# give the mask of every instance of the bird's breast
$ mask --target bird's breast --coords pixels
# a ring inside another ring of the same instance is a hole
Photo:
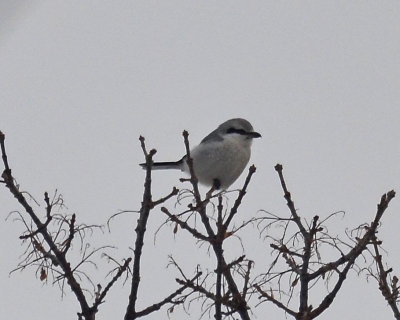
[[[194,169],[197,177],[200,182],[207,185],[211,186],[216,178],[220,181],[222,190],[226,188],[236,180],[245,168],[250,158],[250,146],[248,145],[239,143],[233,139],[225,139],[221,141],[203,143],[193,149],[190,156],[193,158]],[[189,171],[186,164],[185,171]]]

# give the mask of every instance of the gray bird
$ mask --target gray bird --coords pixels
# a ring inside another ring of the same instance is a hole
[[[213,131],[203,139],[199,145],[192,149],[190,154],[193,161],[193,167],[197,178],[200,183],[206,186],[213,186],[217,189],[226,190],[238,178],[245,168],[250,158],[252,139],[262,137],[259,133],[254,131],[252,126],[246,119],[236,118],[227,121],[218,126],[218,128]],[[171,169],[178,169],[186,173],[190,174],[185,156],[178,161],[174,162],[155,162],[152,166],[152,170]],[[146,165],[142,162],[141,166],[145,169]]]

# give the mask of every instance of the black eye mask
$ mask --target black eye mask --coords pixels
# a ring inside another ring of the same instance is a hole
[[[228,134],[232,133],[236,133],[242,135],[247,135],[247,132],[245,130],[241,129],[236,129],[232,127],[228,129],[227,132]]]

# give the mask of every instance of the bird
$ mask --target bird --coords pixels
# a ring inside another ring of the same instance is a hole
[[[250,159],[252,142],[254,138],[260,138],[261,134],[254,131],[250,122],[242,118],[236,118],[225,121],[221,124],[213,131],[209,134],[195,147],[190,152],[190,156],[193,160],[193,169],[199,183],[205,186],[213,187],[217,190],[225,190],[233,184],[242,173]],[[190,170],[187,161],[186,155],[179,160],[174,162],[153,162],[151,170],[178,169],[190,175]],[[146,164],[141,162],[140,166],[146,170]]]

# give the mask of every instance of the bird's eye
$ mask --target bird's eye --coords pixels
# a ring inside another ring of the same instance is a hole
[[[245,130],[241,129],[237,129],[232,127],[228,129],[227,132],[228,134],[232,133],[236,133],[241,135],[245,135],[247,134]]]

